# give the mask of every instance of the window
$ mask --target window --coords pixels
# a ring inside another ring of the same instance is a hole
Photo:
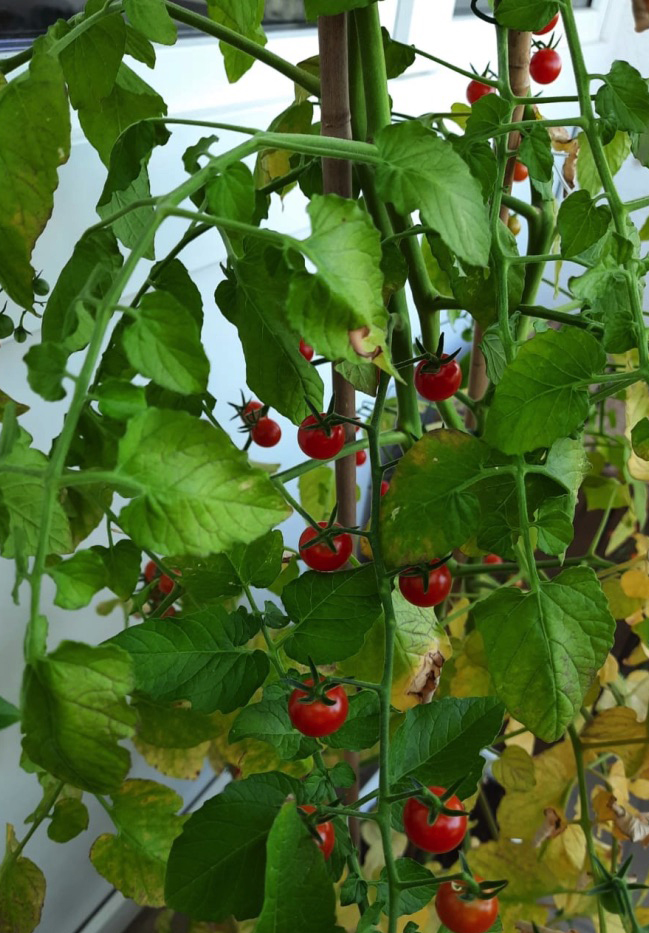
[[[454,15],[461,16],[471,14],[471,0],[456,0],[454,11]],[[583,8],[592,6],[592,0],[573,0],[573,7],[578,8]],[[487,10],[487,8],[484,4],[481,8]]]
[[[81,10],[85,5],[85,0],[0,0],[0,40],[30,40],[40,35],[59,18],[68,18]],[[303,0],[266,0],[266,6],[264,22],[267,26],[305,23]],[[206,0],[177,0],[182,5],[197,12],[205,13],[207,8]],[[183,32],[190,34],[191,30],[182,28]]]

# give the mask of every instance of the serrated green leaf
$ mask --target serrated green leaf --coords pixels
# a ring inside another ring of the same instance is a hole
[[[586,134],[582,131],[578,134],[579,155],[577,161],[577,177],[580,188],[585,190],[593,197],[601,191],[602,183],[593,157],[591,148]],[[613,175],[617,174],[623,164],[626,160],[631,150],[631,138],[626,132],[618,131],[610,142],[603,147],[606,160]]]
[[[92,107],[110,94],[113,89],[119,68],[125,51],[126,37],[125,23],[121,14],[116,12],[98,20],[89,28],[79,33],[63,50],[60,55],[60,60],[68,87],[71,105],[77,110],[82,107]]]
[[[422,880],[421,887],[412,886],[398,893],[398,915],[401,916],[415,913],[424,908],[432,899],[437,889],[430,884],[434,877],[432,872],[420,863],[411,858],[398,858],[395,865],[399,882],[406,882],[410,885],[417,881]],[[378,899],[388,902],[389,892],[387,877],[387,870],[384,866],[381,872],[377,893]]]
[[[165,890],[167,904],[174,909],[188,913],[196,920],[221,921],[232,915],[241,920],[258,916],[262,908],[266,859],[266,840],[276,817],[288,795],[297,792],[298,782],[283,774],[271,772],[257,775],[229,784],[224,791],[208,800],[185,824],[181,834],[173,843],[168,863]]]
[[[554,162],[552,153],[550,137],[545,127],[534,127],[523,135],[517,157],[529,170],[531,176],[541,182],[551,182]]]
[[[151,68],[155,67],[156,59],[156,53],[152,44],[136,29],[127,23],[126,26],[126,37],[125,54],[127,54]]]
[[[141,551],[133,542],[126,538],[117,542],[111,547],[93,546],[91,550],[100,556],[106,569],[106,584],[120,599],[125,600],[129,599],[134,591],[140,575]]]
[[[106,586],[108,578],[107,571],[101,556],[93,550],[76,552],[72,557],[53,566],[48,572],[56,584],[57,588],[56,596],[54,601],[56,605],[69,610],[76,610],[88,605],[95,594]]]
[[[265,46],[267,40],[263,29],[261,25],[264,11],[264,0],[207,0],[208,14],[211,19],[233,30],[246,38],[254,41],[261,46]],[[230,83],[236,82],[248,71],[255,61],[250,55],[242,52],[225,42],[221,42],[220,47],[224,58],[226,73]]]
[[[245,454],[236,448],[225,433],[185,413],[151,409],[130,422],[119,446],[117,472],[126,482],[133,481],[142,489],[140,495],[121,511],[120,524],[136,543],[160,553],[213,554],[227,550],[235,544],[254,541],[288,516],[290,510],[266,474],[249,466]],[[157,463],[156,471],[151,470],[152,461]]]
[[[379,740],[380,718],[380,706],[378,696],[374,691],[365,690],[349,697],[349,710],[346,720],[338,730],[325,738],[325,743],[330,747],[351,750],[360,750],[373,747]]]
[[[560,5],[554,0],[501,0],[497,12],[497,18],[499,23],[510,28],[525,31],[539,30],[546,26],[558,11]]]
[[[480,348],[485,358],[488,376],[491,382],[496,385],[500,382],[506,368],[507,363],[504,345],[501,338],[498,324],[494,323],[484,331],[480,345]]]
[[[606,206],[597,206],[586,190],[580,190],[573,193],[563,201],[559,209],[557,222],[561,240],[562,255],[567,259],[576,256],[596,243],[604,236],[609,226],[611,218],[610,209]]]
[[[522,346],[517,357],[507,368],[500,383],[496,388],[487,420],[484,440],[506,453],[522,453],[546,446],[580,427],[587,417],[589,407],[588,384],[604,367],[605,355],[601,345],[590,333],[574,328],[567,328],[560,331],[548,330]]]
[[[139,32],[152,41],[167,45],[173,45],[177,37],[177,29],[166,8],[164,0],[125,0],[124,5],[125,11],[131,23]]]
[[[99,411],[107,417],[120,421],[126,421],[144,411],[148,407],[144,387],[115,379],[110,379],[96,387],[94,395],[97,395]]]
[[[47,828],[47,836],[55,842],[64,843],[70,841],[88,828],[89,820],[88,810],[81,800],[73,797],[62,797],[56,802],[51,815],[51,821]]]
[[[309,656],[318,664],[330,663],[349,657],[357,652],[363,643],[365,635],[381,613],[381,603],[378,595],[375,568],[372,565],[329,574],[309,571],[288,585],[281,594],[287,613],[296,624],[283,646],[288,656],[302,663],[307,663]]]
[[[271,585],[279,575],[282,569],[283,541],[281,532],[273,531],[246,545],[236,545],[228,554],[238,579],[242,585],[263,588]]]
[[[57,59],[43,50],[37,42],[29,70],[0,89],[0,161],[3,166],[3,181],[0,190],[0,284],[18,305],[27,309],[32,306],[34,271],[30,263],[33,248],[52,212],[54,193],[58,185],[58,168],[68,160],[70,149],[70,127],[69,108],[61,68]]]
[[[176,298],[166,292],[156,291],[144,296],[136,312],[136,317],[125,330],[123,336],[123,345],[130,363],[137,371],[150,378],[163,387],[184,394],[200,393],[206,391],[209,374],[209,363],[200,338],[200,331],[192,316]]]
[[[609,72],[605,77],[605,82],[596,93],[595,106],[600,116],[619,130],[643,133],[649,122],[649,89],[646,81],[639,72],[626,61],[614,61]]]
[[[281,684],[271,684],[265,688],[262,700],[243,708],[234,722],[229,734],[229,742],[233,743],[250,738],[265,741],[272,745],[282,760],[290,760],[310,757],[317,749],[317,745],[312,739],[308,739],[294,728],[288,714],[288,693]]]
[[[94,843],[90,852],[90,859],[97,871],[125,896],[141,906],[164,907],[164,884],[166,865],[173,841],[179,834],[186,817],[176,814],[183,802],[181,797],[172,790],[153,781],[133,779],[125,782],[119,790],[111,795],[110,815],[118,831],[117,835],[103,834]]]
[[[329,465],[323,465],[301,475],[298,480],[298,486],[301,506],[317,521],[326,521],[331,514],[336,501],[335,476],[334,472]]]
[[[233,163],[225,171],[211,179],[206,186],[207,201],[210,211],[217,216],[224,217],[245,223],[251,223],[255,212],[255,188],[253,176],[249,168],[243,163]]]
[[[490,673],[497,693],[515,718],[545,741],[552,742],[560,738],[578,711],[597,672],[604,662],[613,642],[615,623],[595,573],[588,567],[568,568],[551,582],[539,584],[538,592],[524,593],[514,588],[502,588],[472,609],[476,624],[484,639]]]
[[[574,506],[570,504],[568,497],[561,497],[557,499],[550,499],[543,503],[534,525],[538,534],[537,545],[540,550],[549,555],[562,555],[573,540],[574,532],[573,524]]]
[[[237,612],[230,614],[220,605],[172,620],[158,619],[127,628],[110,640],[129,653],[132,658],[138,690],[158,701],[189,700],[193,710],[230,712],[246,704],[265,679],[269,670],[268,656],[262,651],[244,647],[259,627],[251,624],[249,618]]]
[[[382,26],[381,33],[382,31],[383,46],[387,75],[388,79],[393,79],[398,77],[406,71],[414,62],[416,58],[416,53],[413,47],[392,39],[387,29]]]
[[[133,688],[130,656],[116,646],[109,645],[96,647],[64,640],[53,653],[26,667],[23,688],[23,748],[32,761],[60,779],[74,786],[95,793],[109,792],[121,784],[130,767],[130,754],[118,744],[120,740],[131,737],[134,731],[135,714],[127,705],[126,696]],[[57,716],[51,715],[54,708]]]
[[[377,188],[382,197],[394,204],[398,211],[406,213],[419,210],[424,223],[437,231],[450,249],[467,262],[477,266],[487,266],[490,244],[490,235],[487,216],[479,183],[472,176],[466,164],[455,152],[452,146],[416,120],[386,127],[378,135],[376,141],[383,163],[377,167]]]
[[[28,369],[28,382],[31,389],[47,401],[57,401],[63,399],[67,394],[63,386],[68,355],[65,349],[58,344],[45,342],[31,347],[24,359]]]

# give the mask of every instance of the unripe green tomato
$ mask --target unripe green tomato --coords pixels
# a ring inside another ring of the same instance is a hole
[[[11,318],[6,314],[2,313],[0,316],[0,339],[6,338],[12,335],[14,328],[14,324]]]
[[[29,335],[25,328],[20,325],[15,328],[14,334],[14,338],[17,343],[24,343]]]
[[[517,215],[514,214],[509,217],[508,222],[508,226],[510,231],[516,236],[521,232],[521,224],[519,219]]]
[[[33,285],[34,293],[38,296],[42,297],[46,296],[50,292],[50,288],[49,284],[46,280],[39,276],[34,279]]]

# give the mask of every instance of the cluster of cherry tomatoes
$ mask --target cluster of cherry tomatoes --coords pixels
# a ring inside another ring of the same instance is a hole
[[[265,408],[260,401],[251,400],[240,411],[245,428],[249,433],[251,440],[259,446],[269,448],[276,446],[280,441],[282,433],[279,424],[264,413]]]
[[[154,561],[152,560],[145,565],[144,572],[144,579],[146,584],[151,584],[157,579],[156,585],[150,588],[148,597],[148,601],[153,611],[172,593],[174,587],[174,580],[166,574],[162,573]],[[169,606],[162,614],[161,618],[169,618],[173,617],[178,613],[174,606]],[[180,570],[174,570],[175,573],[180,574]]]

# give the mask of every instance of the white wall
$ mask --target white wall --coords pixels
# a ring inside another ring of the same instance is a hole
[[[258,64],[235,87],[227,86],[216,42],[186,38],[174,49],[159,49],[155,75],[138,65],[140,71],[167,99],[170,116],[223,121],[263,127],[292,100],[292,83]],[[90,801],[91,828],[62,850],[41,831],[30,841],[26,853],[44,869],[49,885],[40,932],[73,933],[110,889],[88,862],[87,853],[95,837],[109,828],[107,815]],[[385,0],[381,5],[383,22],[400,37],[466,67],[471,61],[480,71],[495,55],[489,27],[471,19],[453,20],[453,0]],[[71,159],[61,170],[53,220],[36,248],[35,265],[53,283],[81,232],[95,220],[94,207],[101,190],[104,170],[96,154],[76,128]],[[218,400],[216,415],[226,424],[229,414],[228,401],[237,399],[245,372],[236,333],[214,306],[213,291],[221,276],[219,265],[224,257],[217,235],[208,234],[190,246],[182,257],[204,293],[207,349],[212,362],[210,389]],[[597,0],[595,9],[579,13],[581,27],[590,40],[586,55],[593,71],[606,70],[614,57],[626,58],[642,69],[649,37],[633,34],[629,2]],[[46,404],[27,389],[22,359],[29,346],[6,340],[0,348],[0,387],[32,409],[21,421],[45,451],[60,428],[66,403]],[[446,109],[453,101],[463,100],[467,80],[422,60],[412,74],[392,84],[395,109],[413,114]],[[13,701],[18,700],[22,663],[22,645],[27,599],[26,587],[21,588],[21,606],[12,604],[13,565],[0,559],[0,588],[4,604],[0,619],[0,694]],[[14,822],[19,838],[24,833],[22,821],[39,799],[37,781],[18,769],[20,747],[18,726],[0,733],[0,823]],[[96,643],[118,630],[120,618],[96,616],[93,607],[66,614],[52,605],[53,588],[46,583],[43,602],[51,624],[50,647],[66,637]],[[166,191],[184,178],[180,157],[185,147],[204,134],[200,129],[174,127],[170,144],[155,153],[151,165],[153,191]],[[290,34],[273,33],[269,47],[292,61],[299,61],[316,52],[315,30],[300,30]],[[294,191],[282,206],[275,205],[269,224],[300,236],[306,231],[302,197]],[[279,417],[284,435],[278,448],[254,456],[288,466],[300,459],[293,426]],[[623,191],[636,197],[647,188],[646,170],[632,165],[624,174]],[[180,222],[170,221],[158,240],[159,256],[179,238]],[[207,769],[197,783],[173,782],[188,801],[209,778]],[[568,67],[552,90],[569,94],[573,83]],[[302,523],[292,518],[283,528],[286,538],[295,539]],[[144,763],[137,762],[134,774],[156,776]],[[223,147],[230,145],[228,134],[220,133]],[[97,531],[91,541],[100,541],[103,535]]]

